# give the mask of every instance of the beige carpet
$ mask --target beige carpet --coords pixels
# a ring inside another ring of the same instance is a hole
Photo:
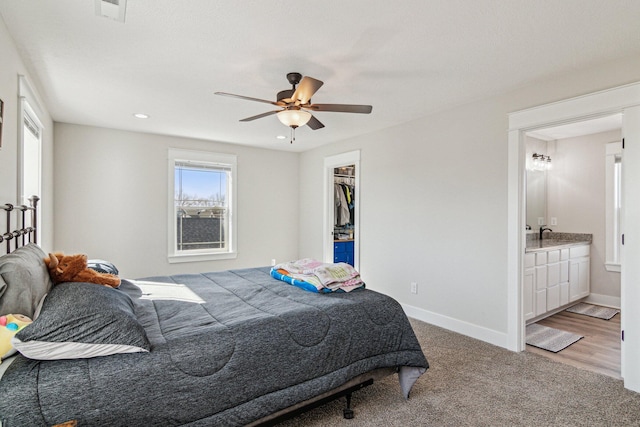
[[[349,421],[342,418],[344,398],[282,423],[281,426],[320,426],[324,427],[397,426],[640,426],[640,394],[623,389],[623,381],[558,363],[529,352],[516,353],[420,322],[411,320],[431,367],[417,382],[408,401],[402,398],[396,376],[389,377],[354,394],[353,403],[355,418]]]

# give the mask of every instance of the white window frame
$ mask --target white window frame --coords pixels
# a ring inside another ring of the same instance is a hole
[[[605,193],[605,219],[606,223],[605,230],[606,242],[605,257],[606,255],[605,267],[607,271],[617,272],[621,271],[620,255],[621,249],[621,204],[620,200],[621,194],[621,171],[622,143],[620,141],[605,144],[605,184],[606,188]]]
[[[30,84],[27,80],[25,76],[19,75],[19,100],[20,104],[19,113],[19,123],[18,130],[19,134],[18,157],[18,188],[17,190],[23,204],[29,205],[29,199],[34,195],[42,197],[42,143],[44,127],[40,118],[42,115],[40,105]],[[25,151],[25,138],[27,135],[25,131],[25,123],[29,123],[29,127],[33,128],[32,134],[36,137],[37,145],[35,152],[36,173],[38,175],[34,177],[37,182],[37,189],[31,192],[36,194],[26,194],[25,183]],[[40,210],[37,215],[40,216]]]
[[[237,156],[233,155],[210,152],[170,148],[168,153],[168,263],[194,262],[237,258]],[[227,213],[229,221],[226,250],[212,249],[213,250],[202,249],[183,251],[178,251],[176,243],[177,235],[177,226],[176,222],[177,214],[175,206],[175,170],[176,162],[193,162],[194,164],[219,165],[230,169],[228,204],[228,209]]]

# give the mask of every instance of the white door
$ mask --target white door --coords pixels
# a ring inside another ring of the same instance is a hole
[[[640,299],[640,239],[640,106],[624,109],[623,126],[624,147],[622,157],[622,189],[623,193],[622,202],[622,232],[624,236],[624,242],[621,253],[621,327],[624,338],[621,349],[622,362],[621,364],[625,387],[640,392],[640,365],[637,358],[640,353],[640,311],[637,306]]]

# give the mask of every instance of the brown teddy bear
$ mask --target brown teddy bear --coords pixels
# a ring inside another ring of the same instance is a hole
[[[58,252],[54,253],[49,253],[49,257],[44,258],[44,261],[47,266],[54,285],[63,282],[82,282],[98,284],[116,288],[120,286],[120,279],[116,276],[112,274],[100,273],[92,269],[88,268],[87,256],[83,254],[68,255]]]

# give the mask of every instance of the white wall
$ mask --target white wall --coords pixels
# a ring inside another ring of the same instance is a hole
[[[357,149],[361,149],[361,271],[369,287],[394,296],[418,317],[503,346],[507,328],[507,113],[640,80],[640,57],[634,57],[539,81],[510,93],[462,105],[397,127],[336,143],[297,155],[196,140],[60,124],[55,129],[55,176],[52,171],[51,118],[45,117],[44,179],[45,233],[51,237],[53,185],[55,181],[55,243],[44,248],[84,253],[113,260],[127,277],[263,265],[275,258],[279,260],[307,256],[322,258],[323,200],[323,157]],[[238,153],[240,229],[238,260],[170,265],[166,262],[166,150],[169,146]],[[27,74],[4,25],[0,23],[0,96],[6,103],[4,146],[0,153],[0,199],[16,199],[17,127],[17,74]],[[408,293],[411,280],[419,282],[418,296]],[[374,106],[374,116],[384,106]]]
[[[606,255],[605,206],[605,145],[610,142],[621,141],[621,131],[619,130],[572,138],[563,139],[548,143],[553,161],[553,169],[548,172],[548,209],[549,217],[556,217],[559,225],[551,227],[556,231],[594,234],[591,249],[591,292],[603,301],[610,297],[612,302],[620,299],[620,273],[605,271]]]
[[[56,123],[55,181],[57,190],[55,204],[55,249],[70,253],[86,253],[91,258],[102,258],[114,262],[123,276],[131,278],[188,272],[199,272],[268,265],[273,258],[280,261],[296,259],[298,251],[298,154],[198,140],[122,131],[68,124]],[[167,151],[168,147],[236,154],[238,161],[237,181],[238,201],[238,259],[189,263],[169,264],[167,260],[167,210],[168,184]]]
[[[0,97],[4,102],[4,111],[2,137],[2,148],[0,148],[0,204],[9,203],[15,204],[19,202],[18,187],[18,175],[19,125],[19,90],[18,75],[24,75],[29,79],[33,90],[37,92],[37,82],[32,80],[19,55],[4,23],[0,17]],[[42,138],[42,178],[41,211],[43,226],[39,235],[39,242],[43,248],[51,248],[53,237],[53,123],[44,103],[40,105],[44,117],[39,117],[44,127]],[[6,222],[3,216],[0,221],[3,231]]]
[[[513,92],[450,109],[403,125],[302,153],[300,167],[301,194],[300,205],[300,256],[322,257],[322,179],[322,163],[325,156],[361,149],[361,272],[369,288],[389,294],[404,304],[412,315],[496,344],[506,346],[507,320],[507,145],[508,113],[640,80],[640,58],[636,57],[541,81]],[[417,281],[420,287],[417,295],[410,294],[410,281]]]

